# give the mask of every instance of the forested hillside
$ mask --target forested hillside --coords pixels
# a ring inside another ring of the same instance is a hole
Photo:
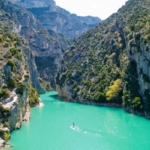
[[[84,34],[75,40],[65,53],[64,58],[62,62],[62,71],[56,76],[57,90],[59,91],[59,95],[63,97],[67,97],[69,100],[76,101],[83,103],[93,102],[96,103],[110,103],[114,104],[121,105],[127,110],[131,112],[139,113],[148,117],[150,110],[150,40],[150,0],[129,0],[126,5],[119,9],[117,13],[111,15],[111,16],[96,27],[88,31]]]

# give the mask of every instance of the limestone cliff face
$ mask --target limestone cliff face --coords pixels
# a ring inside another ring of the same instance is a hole
[[[139,89],[138,89],[140,94],[143,98],[143,102],[146,104],[144,106],[146,110],[149,109],[149,104],[150,86],[150,68],[149,64],[150,60],[150,50],[149,43],[148,43],[143,39],[141,37],[141,41],[137,40],[136,37],[136,36],[140,36],[135,34],[135,43],[137,43],[138,44],[133,46],[132,43],[131,45],[132,41],[128,41],[127,44],[127,51],[128,55],[133,62],[134,60],[136,64],[137,74],[137,80],[139,85]],[[149,116],[147,114],[147,113],[149,114],[150,113],[145,111],[145,115]]]
[[[64,9],[57,6],[53,0],[42,0],[44,1],[36,0],[26,0],[22,1],[18,0],[19,1],[13,1],[13,2],[23,6],[25,8],[26,8],[31,11],[42,24],[42,26],[46,28],[47,29],[49,29],[61,34],[67,37],[72,38],[80,36],[81,34],[91,28],[96,26],[97,24],[101,22],[101,20],[97,17],[85,16],[87,17],[81,17],[74,14],[72,14]]]
[[[45,93],[45,91],[43,87],[41,85],[39,81],[39,76],[37,70],[37,68],[35,62],[35,57],[34,57],[32,52],[29,48],[25,48],[24,50],[27,58],[27,61],[29,69],[31,80],[33,84],[33,86],[37,89],[38,93]]]
[[[82,103],[88,102],[88,101],[96,103],[110,103],[121,104],[127,111],[138,114],[144,115],[149,119],[150,109],[150,63],[149,65],[150,57],[150,42],[149,37],[150,25],[148,17],[150,13],[148,6],[150,2],[147,0],[139,1],[133,0],[129,0],[126,5],[119,9],[118,13],[112,15],[98,26],[91,30],[86,32],[82,37],[75,39],[69,49],[65,52],[64,59],[61,64],[62,64],[62,68],[60,73],[56,77],[57,89],[59,93],[59,96],[64,96],[73,101],[78,101]]]
[[[27,63],[25,54],[23,50],[23,47],[18,46],[18,48],[15,48],[14,45],[17,39],[17,35],[13,34],[10,29],[7,39],[10,39],[9,41],[11,41],[11,45],[13,48],[9,47],[9,43],[5,49],[2,45],[0,46],[2,55],[1,58],[1,61],[0,61],[2,65],[0,69],[0,109],[0,120],[1,124],[0,131],[1,129],[1,134],[0,138],[2,138],[6,141],[4,141],[0,143],[0,148],[2,145],[2,147],[6,145],[8,143],[4,142],[9,140],[9,133],[14,130],[21,127],[23,121],[26,114],[29,109],[29,91],[31,84],[30,75],[28,67],[27,68],[28,63]],[[5,39],[4,36],[6,36],[2,34],[3,43],[4,41],[5,43]],[[4,28],[0,28],[1,32],[2,30]],[[10,36],[15,38],[11,39]],[[7,130],[4,129],[7,128]]]
[[[58,96],[64,98],[68,99],[69,100],[73,100],[71,95],[72,95],[71,89],[73,88],[71,87],[69,87],[66,83],[65,86],[61,87],[60,86],[56,86],[56,90],[58,91]]]

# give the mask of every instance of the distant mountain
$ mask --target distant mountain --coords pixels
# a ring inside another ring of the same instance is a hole
[[[39,8],[42,7],[40,8],[44,7],[48,7],[54,5],[55,5],[55,4],[54,0],[41,0],[43,1],[39,0],[7,0],[10,1],[12,3],[16,4],[16,3],[23,6],[25,8]]]
[[[123,106],[125,110],[137,114],[144,115],[149,118],[150,116],[150,17],[150,0],[129,0],[119,11],[111,16],[96,27],[86,32],[83,36],[76,39],[74,41],[68,50],[65,52],[64,59],[61,64],[62,64],[62,69],[61,73],[59,72],[56,78],[57,88],[58,92],[61,97],[65,97],[72,101],[84,103],[98,103],[107,105],[112,106]]]
[[[42,24],[42,26],[46,28],[47,29],[49,29],[61,34],[69,38],[74,38],[79,36],[84,32],[94,27],[99,23],[102,21],[97,17],[90,17],[92,16],[81,17],[74,14],[72,14],[64,9],[58,6],[56,6],[55,2],[52,0],[42,0],[44,1],[36,0],[10,0],[11,2],[16,3],[22,6],[32,12],[36,17]]]

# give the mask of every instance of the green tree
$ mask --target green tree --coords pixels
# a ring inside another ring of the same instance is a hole
[[[9,78],[8,81],[8,87],[15,88],[17,83],[15,79],[11,78]]]
[[[120,97],[121,99],[120,94],[122,90],[122,89],[121,85],[122,81],[121,79],[118,79],[114,81],[113,85],[109,86],[108,90],[106,94],[106,99],[109,101],[114,100],[118,100]]]

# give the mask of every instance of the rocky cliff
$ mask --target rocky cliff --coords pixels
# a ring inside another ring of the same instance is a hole
[[[97,17],[85,16],[87,17],[81,17],[71,13],[60,7],[56,6],[55,1],[51,0],[42,0],[44,1],[36,0],[25,0],[23,1],[19,0],[13,1],[15,0],[10,0],[11,2],[16,3],[23,6],[25,8],[26,8],[33,13],[36,17],[42,24],[42,26],[46,28],[47,29],[49,29],[61,34],[69,38],[72,38],[80,36],[81,34],[91,28],[96,26],[97,24],[101,22],[101,20]]]
[[[66,51],[62,63],[61,72],[56,76],[57,89],[60,97],[67,97],[69,100],[84,103],[92,102],[95,103],[118,104],[124,107],[127,111],[137,113],[149,117],[150,109],[150,71],[149,64],[150,60],[149,56],[150,50],[150,37],[149,33],[150,29],[150,21],[149,19],[150,11],[149,7],[150,3],[148,0],[129,0],[117,13],[112,15],[96,27],[88,31],[81,37],[75,39],[71,46]]]
[[[25,39],[18,34],[20,32],[14,32],[18,29],[16,21],[12,19],[11,13],[8,13],[8,10],[11,11],[11,5],[7,5],[6,1],[1,1],[0,4],[0,61],[0,147],[6,146],[8,141],[10,137],[10,132],[16,129],[21,127],[22,122],[29,119],[29,108],[33,106],[38,105],[40,102],[39,96],[35,88],[33,88],[33,84],[41,93],[43,90],[39,83],[37,75],[36,67],[34,67],[34,56],[28,44]]]
[[[44,29],[39,21],[35,18],[33,14],[29,12],[25,9],[20,6],[13,4],[8,4],[2,8],[9,13],[13,19],[14,20],[13,31],[18,34],[24,37],[27,44],[32,51],[32,58],[36,60],[30,61],[30,70],[33,75],[36,74],[36,67],[38,71],[38,76],[32,76],[32,81],[39,93],[43,93],[44,92],[42,88],[40,86],[39,82],[43,82],[43,80],[52,83],[48,87],[52,87],[55,88],[54,77],[59,70],[59,66],[61,58],[62,58],[62,54],[68,44],[68,40],[61,35],[60,35],[56,33],[51,30],[48,31]],[[39,77],[43,78],[41,79],[37,78]],[[46,84],[45,86],[46,88],[48,86]],[[42,62],[45,61],[45,63]]]

